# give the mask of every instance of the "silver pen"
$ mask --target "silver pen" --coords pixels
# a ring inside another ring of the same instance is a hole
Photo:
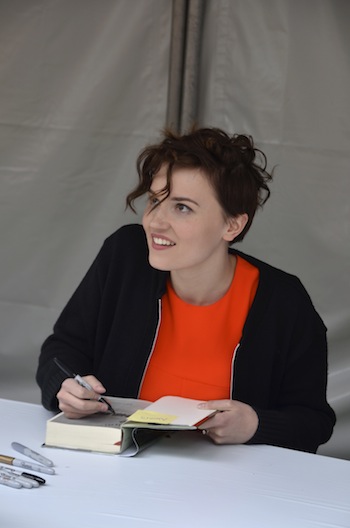
[[[53,358],[55,363],[61,370],[63,372],[70,378],[72,378],[76,381],[83,387],[90,391],[95,392],[89,383],[86,382],[80,375],[73,372],[57,358]],[[98,401],[107,404],[108,408],[108,409],[111,413],[115,415],[116,414],[113,408],[106,399],[105,400],[102,396],[98,396]]]
[[[15,477],[22,477],[35,482],[38,484],[34,484],[34,488],[36,488],[41,485],[45,484],[46,480],[41,477],[38,476],[40,475],[35,475],[32,473],[28,473],[25,471],[21,471],[16,469],[0,466],[0,472],[5,471],[9,474],[14,476]]]
[[[42,455],[23,445],[17,442],[12,442],[11,445],[13,449],[38,462],[46,466],[51,467],[54,465],[53,462]]]
[[[41,465],[37,464],[28,463],[27,461],[4,455],[0,455],[0,463],[8,464],[17,467],[23,468],[48,474],[52,475],[55,474],[55,470],[46,466]]]
[[[23,480],[22,479],[29,483],[31,483],[31,487],[39,487],[41,483],[45,483],[45,480],[40,477],[24,472],[18,471],[12,468],[10,468],[0,467],[0,474],[5,473],[12,476],[17,480],[21,482]]]
[[[35,481],[32,481],[26,478],[19,475],[14,474],[9,471],[5,470],[0,470],[0,476],[3,477],[7,478],[8,477],[13,481],[19,482],[22,486],[22,487],[27,488],[39,487],[39,485],[37,482],[34,484]]]
[[[16,480],[11,477],[7,475],[0,475],[0,484],[8,486],[14,488],[18,488],[16,489],[22,488],[22,484]]]

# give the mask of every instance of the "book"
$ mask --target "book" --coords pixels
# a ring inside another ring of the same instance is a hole
[[[166,432],[184,430],[196,430],[200,425],[217,411],[197,409],[197,405],[201,401],[175,396],[165,396],[152,403],[144,400],[124,398],[107,397],[116,413],[115,415],[107,413],[100,413],[78,419],[71,419],[60,413],[47,421],[46,428],[45,446],[91,451],[104,453],[119,454],[126,456],[133,456],[146,447]]]

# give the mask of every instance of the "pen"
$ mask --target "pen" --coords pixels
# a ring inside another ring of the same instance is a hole
[[[0,484],[15,488],[20,489],[18,488],[22,488],[22,484],[19,482],[10,477],[11,476],[0,475]]]
[[[72,378],[76,381],[83,387],[90,391],[94,392],[94,391],[90,384],[85,381],[79,374],[75,374],[74,372],[70,371],[70,369],[59,360],[57,358],[53,358],[55,363],[68,377]],[[110,404],[101,396],[99,396],[98,401],[105,403],[108,407],[108,409],[111,413],[115,415],[116,414],[114,410]]]
[[[0,470],[0,476],[3,477],[11,479],[13,481],[18,482],[23,486],[21,487],[28,488],[39,487],[38,483],[32,480],[32,481],[26,478],[19,475],[15,475],[10,473],[5,470]]]
[[[30,480],[36,482],[38,486],[46,483],[45,479],[44,479],[40,476],[25,472],[18,471],[12,468],[8,468],[2,467],[0,465],[0,472],[5,471],[8,473],[18,477],[22,477]],[[38,487],[35,485],[34,483],[34,487]]]
[[[29,463],[23,460],[8,456],[4,455],[0,455],[0,463],[2,463],[12,465],[16,467],[19,467],[48,474],[52,475],[55,474],[55,469],[51,468],[37,464],[35,464]]]
[[[36,461],[49,467],[54,466],[53,462],[40,454],[25,446],[17,442],[12,442],[11,445],[13,449]]]

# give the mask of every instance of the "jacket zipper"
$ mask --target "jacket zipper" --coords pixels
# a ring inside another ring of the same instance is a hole
[[[236,346],[233,353],[233,356],[231,364],[231,371],[230,390],[230,398],[232,399],[234,387],[234,377],[235,363],[238,350],[241,344],[240,341]]]
[[[159,331],[161,322],[161,308],[162,304],[161,299],[158,299],[158,320],[156,328],[156,330],[151,349],[147,362],[145,366],[144,370],[139,387],[138,391],[138,395],[137,397],[139,398],[144,380],[147,370],[149,364],[154,351],[154,350],[158,336]]]

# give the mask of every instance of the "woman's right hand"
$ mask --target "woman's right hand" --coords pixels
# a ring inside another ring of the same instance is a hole
[[[64,380],[58,393],[57,392],[57,397],[59,404],[59,408],[67,417],[76,419],[79,418],[100,412],[107,412],[108,408],[107,403],[99,402],[98,399],[106,390],[98,379],[91,375],[85,376],[82,378],[94,389],[91,391],[83,387],[75,380],[71,378],[68,378]]]

